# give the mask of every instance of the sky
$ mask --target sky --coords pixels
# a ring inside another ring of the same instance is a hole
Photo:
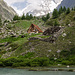
[[[16,9],[16,12],[20,15],[22,15],[22,12],[25,7],[29,4],[33,4],[37,5],[37,2],[39,5],[40,1],[41,0],[4,0],[8,5],[14,8],[15,11]],[[36,8],[37,8],[37,7],[36,6]]]

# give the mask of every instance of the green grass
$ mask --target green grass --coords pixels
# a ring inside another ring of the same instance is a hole
[[[7,46],[6,47],[2,46],[1,45],[2,49],[0,49],[0,54],[1,54],[0,58],[3,54],[5,54],[7,53],[8,55],[4,56],[7,57],[12,57],[25,58],[27,59],[28,63],[31,62],[31,66],[38,66],[39,63],[37,62],[33,62],[31,61],[36,61],[38,56],[38,58],[42,57],[45,58],[43,57],[48,57],[49,59],[50,64],[48,66],[60,64],[67,65],[68,62],[68,65],[73,65],[71,64],[75,65],[74,61],[75,63],[75,50],[74,52],[75,48],[75,27],[74,22],[75,24],[73,17],[71,17],[75,15],[74,11],[73,13],[72,11],[71,13],[67,15],[63,14],[58,18],[58,19],[63,27],[64,24],[65,26],[64,31],[57,39],[54,43],[51,43],[37,40],[29,41],[27,40],[31,37],[36,37],[47,38],[51,36],[42,36],[42,33],[34,34],[30,34],[26,33],[22,34],[26,36],[23,38],[21,38],[21,35],[17,37],[9,37],[2,39],[0,39],[0,43],[10,42],[11,43]],[[22,20],[18,21],[16,23],[12,23],[8,24],[8,28],[12,30],[20,31],[22,28],[25,33],[31,24],[32,23],[33,23],[40,26],[42,29],[42,24],[44,23],[40,20],[31,20],[29,21],[25,20]],[[69,27],[67,25],[67,23],[66,25],[67,20],[72,21],[69,23],[73,26]],[[11,50],[6,51],[6,48],[9,48],[12,47]],[[64,32],[65,34],[66,32],[66,36],[64,37],[62,36]],[[14,66],[19,65],[16,63],[14,63]],[[60,50],[60,53],[57,53],[58,50]],[[54,58],[57,58],[55,61]],[[8,56],[10,54],[12,55]],[[64,17],[65,15],[65,19]],[[39,22],[40,21],[42,22]]]
[[[33,47],[35,49],[33,51],[35,52],[35,56],[37,56],[41,57],[42,56],[47,57],[48,54],[48,57],[51,57],[49,58],[54,57],[58,58],[58,55],[57,51],[60,50],[60,51],[64,50],[68,51],[74,47],[75,45],[75,37],[74,33],[75,31],[75,27],[68,27],[66,28],[65,29],[63,33],[66,33],[66,36],[64,37],[62,37],[62,35],[54,42],[56,43],[50,43],[42,41],[37,40],[29,41],[28,42],[28,38],[33,37],[40,37],[41,33],[37,34],[33,34],[29,35],[30,34],[25,34],[25,37],[24,38],[20,38],[22,37],[20,36],[16,38],[10,38],[12,37],[8,38],[2,39],[0,42],[10,42],[12,43],[8,46],[13,48],[10,50],[13,51],[15,50],[15,55],[14,54],[13,52],[11,55],[12,56],[20,56],[22,53],[26,53],[26,51],[30,51]],[[41,38],[47,38],[50,36],[41,36]],[[51,52],[48,51],[51,50]]]
[[[15,23],[13,23],[11,22],[8,26],[14,25],[16,29],[18,28],[19,29],[23,29],[27,30],[30,26],[32,23],[38,25],[44,21],[41,20],[42,19],[38,20],[20,20]],[[40,21],[40,23],[38,22]]]

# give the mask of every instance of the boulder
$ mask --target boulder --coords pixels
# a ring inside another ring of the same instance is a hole
[[[21,35],[21,38],[24,38],[25,36],[26,35]]]
[[[54,34],[54,33],[59,31],[59,30],[62,28],[58,26],[54,26],[50,28],[49,28],[43,32],[43,35],[50,35]]]

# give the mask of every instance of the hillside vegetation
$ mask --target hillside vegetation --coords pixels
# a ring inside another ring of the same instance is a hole
[[[42,18],[37,18],[30,20],[21,20],[13,21],[7,24],[5,23],[2,27],[1,25],[0,42],[0,66],[5,66],[20,67],[24,67],[29,66],[33,67],[42,66],[48,66],[55,65],[59,66],[66,65],[75,65],[75,11],[72,11],[67,14],[66,13],[62,13],[56,18],[51,18],[46,21],[46,22],[41,19]],[[54,36],[57,36],[57,39],[52,43],[47,42],[43,41],[36,39],[38,40],[29,40],[31,41],[27,40],[31,37],[43,38],[47,38],[53,36],[51,35],[43,35],[42,33],[34,34],[29,34],[26,32],[29,27],[32,23],[36,24],[37,25],[44,31],[48,28],[54,26],[59,26],[65,28],[60,31],[55,33],[54,32]],[[21,36],[25,35],[24,36],[24,37]]]

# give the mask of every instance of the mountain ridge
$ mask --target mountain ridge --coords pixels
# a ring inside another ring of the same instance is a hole
[[[11,7],[7,5],[7,3],[2,0],[0,0],[0,9],[1,7],[0,12],[0,16],[2,20],[2,21],[7,20],[12,20],[14,16],[15,14],[16,16],[16,14],[15,10]]]
[[[46,2],[45,0],[41,0],[39,4],[36,4],[36,5],[35,4],[33,5],[31,4],[24,8],[23,10],[23,13],[27,14],[26,13],[29,13],[29,14],[32,13],[34,16],[40,16],[41,15],[41,16],[46,14],[52,12],[54,8],[56,8],[61,3],[62,0],[47,0]],[[34,8],[33,6],[35,6]],[[35,10],[37,10],[35,11]],[[37,7],[37,8],[36,8]],[[36,12],[37,11],[37,12]]]
[[[65,6],[67,9],[68,7],[71,8],[75,6],[75,0],[63,0],[60,5],[59,4],[57,8],[59,9],[61,5],[63,8]]]

